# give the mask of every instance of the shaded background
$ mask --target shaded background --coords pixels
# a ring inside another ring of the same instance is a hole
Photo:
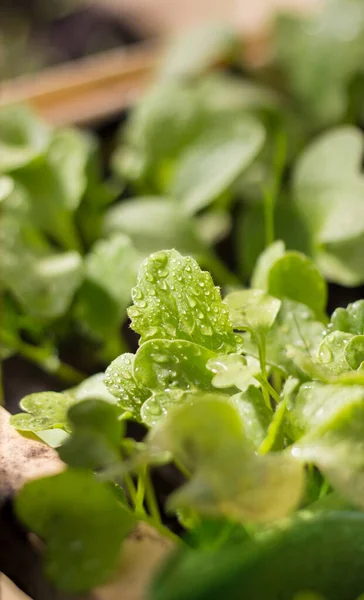
[[[275,10],[288,7],[299,10],[306,10],[318,5],[322,0],[95,0],[88,2],[84,0],[0,0],[0,80],[9,79],[21,74],[37,72],[43,68],[65,62],[102,51],[157,37],[163,38],[206,21],[219,20],[229,22],[242,30],[250,33],[262,30]]]

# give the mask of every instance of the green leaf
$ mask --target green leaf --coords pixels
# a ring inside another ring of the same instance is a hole
[[[195,76],[201,74],[209,67],[213,66],[218,61],[230,60],[239,52],[239,40],[234,29],[226,25],[216,22],[194,28],[188,32],[174,38],[166,52],[159,69],[159,75],[163,78],[182,78],[188,76]]]
[[[128,237],[123,234],[116,234],[105,240],[98,240],[91,249],[85,260],[85,281],[78,295],[77,316],[84,326],[96,337],[106,338],[112,335],[126,316],[126,310],[130,302],[132,288],[136,281],[138,269],[141,258]]]
[[[364,467],[364,447],[363,443],[364,421],[364,397],[363,388],[357,388],[354,393],[349,391],[342,387],[341,392],[341,403],[339,403],[339,392],[335,396],[337,410],[329,412],[324,405],[325,419],[321,418],[318,427],[308,432],[292,449],[292,454],[298,459],[316,464],[324,474],[331,484],[346,500],[363,509],[364,505],[363,495],[364,483],[363,471]]]
[[[113,167],[117,174],[123,178],[136,182],[150,193],[164,193],[173,173],[175,162],[182,151],[196,136],[203,129],[206,118],[203,103],[199,97],[198,90],[183,82],[170,82],[166,84],[156,86],[144,95],[140,103],[136,105],[129,118],[122,137],[122,143],[117,150],[113,158]],[[167,130],[169,135],[164,135]]]
[[[231,401],[235,406],[239,413],[243,424],[245,435],[248,441],[251,442],[254,448],[258,449],[261,444],[266,437],[268,429],[272,416],[272,412],[268,409],[261,392],[254,386],[250,385],[246,390],[231,397]]]
[[[153,254],[143,264],[140,270],[137,284],[132,293],[134,304],[128,311],[132,327],[141,337],[140,343],[153,339],[184,339],[200,345],[213,351],[228,352],[236,348],[236,340],[229,319],[227,306],[223,303],[218,289],[214,286],[210,274],[201,270],[191,257],[183,257],[173,249]]]
[[[362,250],[364,239],[364,234],[361,234],[356,237],[334,243],[327,243],[324,248],[317,249],[316,261],[321,271],[328,280],[349,287],[361,284],[363,280],[364,262]]]
[[[253,289],[233,292],[224,298],[230,310],[230,316],[234,329],[246,330],[263,334],[267,333],[273,325],[281,306],[281,301],[269,295],[261,290],[254,290]]]
[[[184,340],[163,340],[146,341],[139,349],[135,356],[134,365],[134,376],[140,385],[154,391],[163,391],[176,389],[187,390],[199,389],[213,392],[212,375],[206,366],[207,362],[216,356],[213,352],[194,343]]]
[[[275,321],[271,329],[266,336],[266,359],[268,364],[274,366],[287,375],[291,375],[302,378],[303,374],[301,369],[297,367],[292,359],[288,354],[288,349],[296,348],[304,352],[309,358],[317,355],[317,350],[324,336],[325,330],[323,323],[317,321],[315,316],[311,310],[305,305],[289,300],[284,299]],[[244,339],[244,352],[253,356],[258,356],[258,350],[255,342],[251,340],[249,334],[245,334]]]
[[[284,256],[285,250],[284,242],[279,240],[270,245],[262,252],[257,261],[251,279],[251,287],[254,288],[268,291],[269,283],[269,275],[273,266],[277,261],[279,259]]]
[[[14,182],[10,177],[4,176],[0,176],[0,206],[3,201],[10,196],[14,189]]]
[[[267,430],[267,433],[264,439],[261,443],[258,450],[260,454],[265,454],[270,451],[281,449],[285,446],[286,418],[287,405],[291,400],[299,385],[299,380],[290,376],[286,381],[282,389],[280,402],[277,405],[270,423]]]
[[[327,299],[327,286],[325,281],[317,268],[308,257],[300,253],[291,251],[286,253],[275,261],[270,270],[268,276],[268,292],[273,296],[294,300],[311,308],[319,318],[323,315],[326,307]]]
[[[131,414],[134,419],[140,420],[140,409],[142,404],[150,395],[150,391],[138,382],[134,376],[134,362],[135,356],[130,353],[124,353],[117,358],[110,364],[105,373],[104,383],[109,391],[117,400],[120,407]]]
[[[105,582],[114,573],[119,560],[121,543],[135,523],[135,519],[118,499],[115,493],[108,485],[96,481],[90,472],[70,469],[60,474],[37,480],[26,484],[16,499],[16,512],[21,521],[32,531],[43,538],[46,542],[45,557],[47,575],[60,590],[71,593],[78,593],[89,590]]]
[[[55,428],[63,429],[68,433],[71,429],[68,417],[68,410],[76,401],[73,397],[64,393],[46,392],[40,392],[34,393],[24,397],[20,403],[21,408],[26,414],[20,413],[11,417],[11,424],[16,428],[23,431],[31,431],[36,433],[43,430]]]
[[[116,401],[115,396],[108,391],[104,381],[105,377],[105,373],[98,373],[86,379],[76,387],[68,390],[67,393],[71,395],[79,402],[86,400],[101,400],[115,405]]]
[[[223,116],[219,118],[215,117],[210,127],[203,132],[181,157],[170,190],[170,195],[181,201],[189,214],[194,214],[209,204],[230,187],[244,169],[248,167],[263,145],[265,137],[264,127],[256,120],[252,118],[235,118],[232,127],[231,114],[228,119]]]
[[[71,407],[68,413],[68,418],[72,428],[72,435],[59,450],[60,458],[73,468],[86,468],[97,470],[117,463],[120,459],[120,443],[125,431],[124,423],[119,420],[120,410],[115,406],[101,400],[85,400]]]
[[[186,215],[179,204],[170,199],[154,197],[126,199],[120,203],[110,208],[105,217],[105,232],[120,232],[128,235],[139,252],[147,254],[166,248],[174,247],[181,252],[192,253],[199,253],[206,250],[205,244],[201,240],[197,230],[197,223]]]
[[[58,317],[65,313],[71,304],[73,297],[83,278],[83,266],[81,256],[76,252],[69,252],[39,256],[34,252],[31,246],[27,250],[25,246],[21,247],[15,237],[14,247],[3,247],[3,254],[1,258],[2,278],[10,290],[28,313],[35,317],[50,319]]]
[[[348,285],[356,285],[362,282],[362,266],[361,239],[363,235],[363,206],[362,199],[364,187],[364,179],[360,171],[363,151],[363,137],[361,132],[353,127],[343,126],[322,135],[310,145],[306,149],[296,164],[293,181],[295,203],[303,221],[311,236],[311,244],[316,260],[325,276],[333,281]]]
[[[221,355],[215,358],[211,358],[207,363],[207,367],[214,375],[212,381],[213,386],[220,389],[236,387],[244,393],[250,386],[260,387],[260,385],[254,377],[260,373],[260,362],[251,356],[246,357],[233,353],[228,355]]]
[[[151,600],[220,600],[224,598],[237,598],[242,589],[249,600],[275,599],[292,600],[292,595],[305,589],[309,589],[335,600],[345,600],[358,597],[364,586],[363,562],[364,556],[362,540],[364,533],[364,517],[362,513],[345,510],[311,514],[307,512],[284,521],[284,526],[273,529],[269,534],[245,544],[228,548],[224,547],[214,553],[203,551],[181,549],[178,554],[173,555],[152,585]],[[350,564],[350,577],[346,576]]]
[[[69,421],[73,430],[85,429],[98,432],[109,440],[111,444],[118,446],[125,430],[124,423],[119,420],[120,411],[116,406],[101,400],[93,400],[89,399],[78,403],[70,407],[68,414]]]
[[[352,335],[344,333],[340,331],[334,331],[325,336],[318,349],[317,360],[336,375],[347,371],[351,369],[346,357],[346,346]]]
[[[93,141],[90,135],[76,128],[63,128],[54,132],[48,152],[48,159],[50,166],[54,169],[55,175],[58,179],[63,192],[65,204],[69,210],[73,211],[78,208],[87,186],[87,167],[92,149]]]
[[[239,520],[248,520],[262,522],[273,520],[290,512],[297,504],[302,494],[304,481],[302,468],[297,468],[292,458],[281,455],[262,457],[256,456],[246,438],[242,419],[234,403],[229,402],[228,397],[215,394],[199,398],[191,404],[187,404],[175,410],[155,429],[149,435],[149,443],[152,448],[170,452],[194,474],[189,482],[172,495],[169,505],[174,509],[192,508],[205,515],[223,515]]]
[[[0,109],[0,173],[5,173],[14,171],[32,162],[46,151],[50,140],[51,129],[25,106],[7,106]]]
[[[294,95],[306,115],[306,119],[314,125],[323,127],[343,119],[350,105],[351,84],[355,76],[362,72],[364,25],[364,13],[362,3],[355,0],[350,0],[344,4],[339,0],[334,0],[318,6],[318,9],[302,16],[294,14],[281,15],[276,24],[276,29],[273,35],[277,62],[284,75],[289,92]]]
[[[329,327],[334,330],[337,330],[355,335],[364,335],[364,300],[358,300],[345,308],[339,307],[332,314]]]
[[[309,433],[320,427],[324,427],[334,419],[349,406],[362,403],[364,399],[364,388],[359,385],[350,385],[325,384],[318,382],[310,382],[302,385],[299,390],[296,396],[291,398],[290,402],[287,406],[288,410],[288,416],[295,433],[295,438],[302,436],[305,433]]]
[[[50,162],[49,154],[24,167],[15,174],[16,182],[26,190],[31,221],[33,225],[51,237],[64,249],[81,251],[81,245],[73,217],[73,211],[68,204],[67,191],[58,171],[58,167]]]
[[[158,424],[163,419],[167,416],[170,411],[183,404],[186,404],[194,401],[196,393],[192,392],[187,392],[177,388],[175,389],[169,389],[165,391],[155,392],[143,403],[140,413],[141,413],[141,421],[151,428]]]
[[[345,347],[345,357],[348,364],[350,368],[356,370],[358,369],[363,370],[364,352],[364,335],[359,335],[351,338],[347,343]]]

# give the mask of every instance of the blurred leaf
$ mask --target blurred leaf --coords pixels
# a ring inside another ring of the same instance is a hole
[[[198,235],[197,223],[186,215],[179,204],[168,198],[148,197],[141,197],[125,200],[109,209],[105,217],[105,229],[108,233],[120,232],[128,235],[139,252],[147,254],[167,248],[174,247],[181,252],[192,253],[196,254],[205,251],[205,245]]]
[[[1,108],[0,113],[0,173],[9,173],[23,167],[32,162],[44,153],[47,149],[50,140],[51,130],[43,121],[39,120],[31,110],[23,106],[6,106]]]
[[[130,302],[132,288],[136,281],[138,268],[140,263],[140,256],[128,237],[121,233],[104,240],[97,241],[91,249],[85,260],[85,281],[78,294],[77,309],[77,316],[93,336],[99,336],[104,339],[115,334],[119,326],[126,317],[126,310]]]
[[[293,459],[280,455],[265,457],[256,456],[245,436],[244,427],[238,410],[226,397],[217,394],[202,396],[191,404],[187,404],[173,411],[161,425],[149,434],[149,444],[162,450],[169,451],[194,474],[189,482],[172,495],[170,502],[171,509],[192,508],[205,515],[223,515],[239,520],[249,520],[259,522],[269,521],[289,513],[298,502],[303,490],[303,470],[295,466]]]
[[[313,310],[319,319],[322,317],[326,308],[327,298],[327,286],[325,281],[317,268],[310,259],[303,254],[291,251],[286,253],[275,261],[270,270],[268,276],[268,292],[273,296],[280,298],[288,298],[304,304]]]
[[[209,128],[196,138],[195,143],[190,145],[179,161],[177,168],[170,190],[170,195],[181,201],[189,214],[197,212],[209,204],[229,188],[237,177],[251,162],[263,145],[265,137],[264,127],[256,120],[252,118],[236,118],[232,121],[223,116],[221,118],[215,117]]]
[[[216,62],[225,61],[229,62],[233,60],[240,50],[240,46],[239,39],[235,30],[227,25],[215,22],[195,28],[173,39],[159,67],[159,75],[163,78],[182,78],[188,76],[195,76],[201,74],[209,67],[214,66]]]
[[[83,592],[103,583],[114,573],[119,560],[121,543],[135,523],[134,517],[119,501],[113,490],[106,484],[97,482],[91,472],[70,469],[57,475],[27,483],[16,499],[16,509],[18,517],[29,529],[44,539],[46,543],[45,553],[46,573],[59,589],[71,593]]]

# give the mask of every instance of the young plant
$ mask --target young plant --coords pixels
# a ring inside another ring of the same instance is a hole
[[[296,252],[285,251],[283,243],[277,243],[260,257],[253,280],[258,287],[229,294],[224,302],[209,273],[202,271],[194,259],[170,249],[153,254],[143,262],[132,295],[134,304],[128,309],[132,329],[141,336],[136,354],[124,353],[112,362],[105,373],[63,394],[41,393],[24,398],[21,406],[29,413],[12,416],[12,425],[40,436],[63,429],[64,437],[57,451],[68,466],[65,473],[26,484],[17,499],[17,513],[28,528],[45,538],[47,572],[57,586],[70,592],[87,590],[105,581],[116,566],[121,542],[136,520],[145,520],[165,535],[177,539],[163,524],[149,469],[172,461],[183,475],[184,482],[168,499],[166,510],[175,514],[188,532],[177,544],[178,552],[154,585],[150,598],[216,598],[248,588],[250,598],[297,598],[305,590],[335,598],[356,597],[364,588],[362,539],[363,517],[363,455],[361,438],[364,430],[363,323],[364,301],[336,311],[329,322],[325,313],[326,283],[309,258]],[[125,437],[125,418],[141,421],[149,429],[142,444]],[[348,560],[354,573],[349,582],[342,577]],[[106,545],[109,531],[111,540],[107,553],[98,541],[100,534]],[[317,560],[322,561],[323,569],[317,572]],[[107,518],[97,517],[107,507]],[[95,567],[89,573],[90,556]],[[191,588],[191,576],[198,583]],[[70,504],[69,497],[81,498]],[[213,555],[204,550],[207,544]]]

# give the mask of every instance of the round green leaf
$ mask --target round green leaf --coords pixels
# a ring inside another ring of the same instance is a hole
[[[269,272],[268,279],[268,292],[274,296],[281,298],[288,298],[304,304],[313,310],[318,317],[322,317],[326,307],[327,299],[327,286],[325,281],[317,268],[309,258],[298,252],[291,251],[286,253],[274,263]]]

